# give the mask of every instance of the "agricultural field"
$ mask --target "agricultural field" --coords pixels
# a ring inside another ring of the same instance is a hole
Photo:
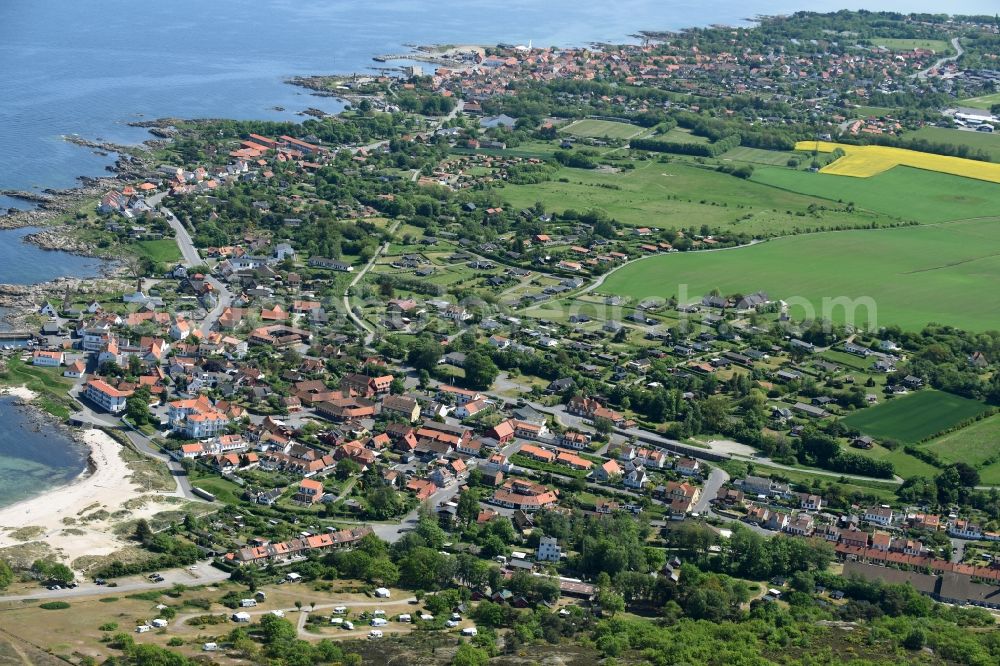
[[[817,212],[816,216],[805,214],[809,206],[836,207],[827,200],[786,191],[675,160],[665,163],[654,160],[635,161],[636,168],[613,173],[603,171],[563,168],[556,172],[551,181],[528,185],[506,185],[500,194],[514,208],[526,208],[541,200],[549,211],[601,209],[625,225],[685,228],[695,223],[761,235],[787,234],[820,228],[869,226],[881,222],[881,216],[864,211],[853,213],[831,210]]]
[[[765,290],[774,298],[791,300],[789,314],[793,319],[825,316],[840,323],[851,319],[858,327],[896,324],[911,330],[920,330],[929,322],[949,324],[972,331],[996,328],[996,312],[1000,310],[1000,294],[993,287],[1000,278],[1000,217],[939,225],[801,235],[776,239],[744,248],[713,252],[691,252],[652,256],[631,263],[609,275],[597,291],[603,294],[617,294],[639,300],[655,296],[667,298],[685,291],[688,303],[716,288],[727,294]],[[856,299],[850,312],[840,303],[823,299]]]
[[[752,177],[753,181],[792,191],[824,198],[837,202],[853,202],[857,208],[925,224],[997,215],[1000,205],[1000,187],[996,184],[905,167],[897,167],[871,178],[844,178],[821,173],[778,168],[757,167]]]
[[[989,485],[1000,485],[1000,415],[993,415],[954,432],[949,433],[926,443],[921,447],[933,452],[945,463],[965,462],[979,469],[982,483]]]
[[[584,119],[573,122],[562,128],[561,131],[570,135],[583,138],[600,138],[627,139],[647,131],[643,128],[632,124],[611,121],[592,119]]]
[[[989,409],[986,405],[978,401],[931,389],[927,389],[885,402],[877,406],[855,412],[843,419],[844,425],[857,429],[877,439],[893,439],[904,444],[917,443],[937,433],[948,429]]]
[[[847,154],[822,168],[820,173],[861,178],[867,178],[884,172],[898,166],[905,166],[996,183],[1000,183],[1000,164],[996,164],[884,146],[855,146],[822,141],[801,141],[796,144],[796,150],[801,151],[828,153],[841,149]]]
[[[906,135],[906,138],[920,138],[935,142],[957,145],[964,145],[976,150],[982,150],[988,152],[994,161],[1000,161],[1000,134],[927,126]]]
[[[960,105],[973,108],[988,110],[995,104],[1000,104],[1000,93],[993,93],[993,94],[961,100]]]
[[[911,51],[915,49],[925,49],[934,51],[937,54],[944,54],[951,53],[953,50],[950,44],[945,40],[923,39],[889,38],[877,37],[869,39],[873,44],[894,51]]]

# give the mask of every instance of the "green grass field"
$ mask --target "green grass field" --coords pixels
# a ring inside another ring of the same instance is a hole
[[[891,439],[904,443],[916,443],[985,411],[989,408],[981,402],[936,390],[926,389],[854,413],[844,418],[842,423],[876,438]]]
[[[936,453],[941,460],[948,463],[965,462],[979,469],[982,483],[990,485],[1000,485],[1000,421],[1000,415],[993,415],[954,432],[949,433],[926,443],[923,447]]]
[[[761,289],[776,297],[790,302],[790,316],[794,319],[825,317],[838,322],[853,321],[857,326],[896,325],[916,331],[933,321],[975,331],[996,328],[1000,294],[993,287],[1000,278],[1000,217],[941,225],[801,235],[777,239],[749,247],[715,252],[693,252],[654,256],[631,263],[609,276],[598,291],[603,294],[616,294],[638,298],[680,296],[683,288],[689,302],[717,288],[724,294],[748,293]],[[838,298],[859,299],[852,304],[854,317],[849,316],[846,307],[833,300]]]
[[[1000,188],[997,184],[905,167],[897,167],[871,178],[855,178],[787,169],[760,167],[753,172],[752,181],[796,192],[837,201],[853,202],[857,207],[903,219],[926,223],[936,223],[945,221],[997,215],[1000,208]]]
[[[995,104],[1000,104],[1000,93],[994,93],[989,95],[961,100],[960,103],[963,106],[988,110]]]
[[[964,145],[974,149],[987,151],[995,162],[1000,161],[1000,134],[935,127],[925,127],[906,135],[907,139],[914,137],[941,143],[947,143],[957,145]]]
[[[181,254],[175,240],[171,239],[141,241],[135,244],[141,254],[147,256],[152,260],[156,262],[167,263],[178,262],[181,258]]]
[[[557,171],[551,181],[529,185],[508,185],[502,189],[502,197],[516,209],[528,207],[541,200],[549,211],[601,209],[625,225],[685,228],[694,223],[764,235],[781,235],[820,228],[867,226],[882,219],[877,215],[864,212],[852,214],[842,211],[824,211],[819,216],[803,215],[810,205],[831,206],[829,202],[819,198],[786,191],[692,165],[676,159],[666,163],[653,160],[637,161],[635,169],[613,173],[564,168]],[[751,219],[740,220],[750,213]]]
[[[951,45],[945,40],[921,39],[901,39],[877,37],[869,40],[874,44],[888,49],[892,51],[911,51],[915,49],[929,49],[935,51],[936,54],[944,54],[952,52]]]
[[[710,142],[708,138],[693,134],[690,130],[679,127],[674,127],[662,135],[655,138],[666,141],[682,143],[705,144]]]
[[[720,159],[725,160],[737,161],[774,166],[787,166],[788,161],[793,158],[797,158],[801,161],[802,157],[794,152],[790,151],[774,151],[748,147],[739,146],[721,155]]]
[[[585,119],[572,122],[560,131],[577,137],[588,138],[603,138],[626,139],[642,133],[647,130],[636,125],[611,121],[591,119]]]

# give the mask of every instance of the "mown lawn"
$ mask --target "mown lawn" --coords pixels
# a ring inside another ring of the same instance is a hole
[[[837,202],[854,203],[856,207],[902,219],[915,221],[923,224],[996,215],[1000,205],[1000,185],[989,182],[898,166],[884,173],[868,178],[855,178],[787,169],[763,167],[755,169],[752,181]]]
[[[963,106],[988,110],[992,107],[992,105],[1000,103],[1000,93],[994,93],[989,95],[961,100],[960,104]]]
[[[895,324],[910,330],[919,330],[932,321],[974,331],[995,328],[1000,304],[1000,292],[993,288],[1000,278],[1000,217],[932,226],[919,226],[880,230],[860,230],[792,236],[744,248],[717,252],[694,252],[659,255],[633,262],[609,276],[598,292],[640,299],[684,294],[689,303],[716,288],[726,294],[766,291],[772,297],[790,301],[790,316],[795,319],[825,316],[832,320],[870,326]]]
[[[893,38],[874,37],[870,40],[874,44],[888,49],[892,51],[911,51],[915,49],[927,49],[935,51],[935,54],[945,54],[954,52],[949,42],[945,40],[923,39]]]
[[[582,119],[574,122],[561,129],[562,132],[579,137],[610,138],[625,139],[643,133],[645,129],[636,125],[611,121],[592,119]]]
[[[171,239],[164,239],[160,240],[155,240],[141,241],[135,244],[140,253],[156,262],[163,263],[171,263],[179,261],[182,257],[175,240]]]
[[[875,438],[885,439],[889,438],[904,443],[916,443],[986,411],[989,407],[978,401],[931,389],[926,389],[885,402],[873,407],[855,412],[843,419],[844,425],[857,429]]]

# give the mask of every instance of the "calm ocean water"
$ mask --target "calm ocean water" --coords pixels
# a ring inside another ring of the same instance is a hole
[[[66,483],[77,477],[86,467],[86,449],[62,433],[46,425],[39,426],[38,418],[15,404],[15,398],[0,398],[0,420],[4,424],[0,431],[0,506],[5,506],[38,494],[46,489]]]
[[[803,9],[822,11],[849,8],[991,14],[997,10],[997,0],[808,0],[619,0],[612,2],[565,0],[258,0],[252,3],[235,0],[175,0],[169,3],[105,0],[95,3],[72,0],[1,0],[0,17],[0,189],[22,190],[73,187],[77,176],[102,174],[111,159],[62,141],[65,134],[121,143],[137,143],[149,137],[144,130],[128,127],[129,122],[169,116],[289,119],[307,107],[339,111],[336,100],[315,97],[282,82],[291,75],[361,72],[374,65],[372,55],[403,52],[405,44],[529,42],[539,45],[574,45],[597,41],[621,41],[639,30],[673,29],[718,23],[735,24],[759,14],[781,14]],[[0,506],[74,478],[85,465],[80,450],[60,437],[33,432],[29,422],[5,400],[0,404]],[[87,260],[60,253],[47,253],[20,242],[21,232],[0,232],[0,282],[37,282],[61,275],[93,275]],[[0,209],[19,204],[0,196]]]

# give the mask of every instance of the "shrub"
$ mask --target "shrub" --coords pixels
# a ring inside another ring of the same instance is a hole
[[[40,608],[47,610],[57,610],[66,609],[70,607],[69,603],[62,601],[54,601],[50,602],[47,602],[40,604]]]

